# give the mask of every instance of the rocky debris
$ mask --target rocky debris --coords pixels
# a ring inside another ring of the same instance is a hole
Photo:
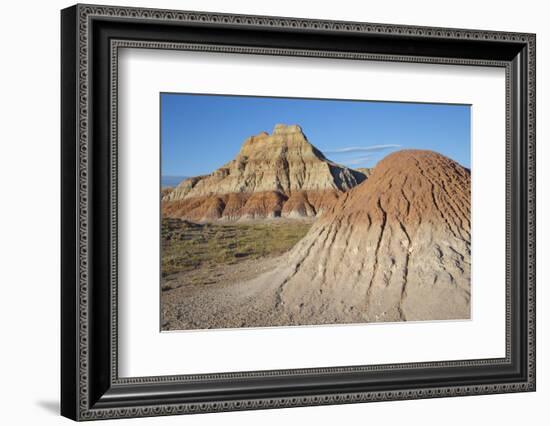
[[[344,192],[354,187],[366,179],[364,174],[337,164],[329,160],[309,142],[299,126],[278,124],[270,135],[264,132],[246,139],[235,159],[208,175],[189,178],[180,183],[177,187],[163,198],[163,211],[167,216],[188,218],[196,220],[255,218],[284,216],[289,217],[317,216],[325,210],[329,202],[335,200]]]

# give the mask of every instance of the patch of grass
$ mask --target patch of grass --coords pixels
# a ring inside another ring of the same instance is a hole
[[[298,221],[282,221],[229,224],[197,224],[183,220],[163,218],[161,234],[162,242],[162,275],[167,276],[174,273],[190,271],[199,268],[223,264],[233,264],[248,259],[255,259],[282,254],[292,248],[308,231],[313,223]]]

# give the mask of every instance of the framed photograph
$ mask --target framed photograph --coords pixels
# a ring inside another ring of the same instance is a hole
[[[61,11],[62,87],[62,340],[61,413],[69,419],[84,420],[535,391],[535,34],[84,5],[77,5]]]

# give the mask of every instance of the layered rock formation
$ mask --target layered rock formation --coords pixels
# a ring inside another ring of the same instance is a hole
[[[391,154],[379,163],[368,180],[342,195],[316,222],[305,237],[277,261],[279,265],[249,281],[225,285],[215,289],[197,286],[186,290],[184,319],[180,328],[218,328],[402,321],[470,319],[470,171],[450,159],[431,151],[407,150]]]
[[[182,182],[172,191],[163,197],[163,213],[169,217],[178,217],[194,220],[204,220],[279,217],[305,217],[318,216],[338,199],[342,194],[365,180],[366,176],[362,173],[339,165],[325,158],[323,154],[309,142],[299,126],[295,125],[287,126],[280,124],[275,126],[272,135],[263,132],[246,140],[236,158],[209,175],[189,178]]]
[[[174,188],[172,187],[165,187],[161,188],[161,199],[165,198],[167,196],[172,192]]]

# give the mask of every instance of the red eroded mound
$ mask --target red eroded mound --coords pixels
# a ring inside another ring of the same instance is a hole
[[[281,301],[295,318],[315,315],[316,310],[325,309],[329,318],[356,317],[357,321],[377,321],[470,318],[470,171],[448,158],[432,151],[404,150],[389,155],[377,165],[369,179],[342,196],[320,219],[288,255],[290,266],[280,275],[284,282],[281,292]]]

